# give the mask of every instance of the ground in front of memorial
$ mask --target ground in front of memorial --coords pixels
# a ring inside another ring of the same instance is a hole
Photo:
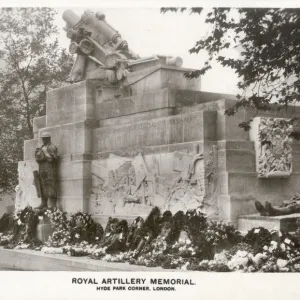
[[[126,271],[124,272],[133,271],[153,271],[157,272],[174,271],[182,271],[180,270],[166,270],[160,267],[154,267],[152,268],[143,266],[133,265],[126,263],[108,262],[92,259],[88,257],[70,257],[65,254],[46,254],[38,251],[23,249],[22,250],[6,249],[0,246],[0,271],[10,270],[37,271]]]

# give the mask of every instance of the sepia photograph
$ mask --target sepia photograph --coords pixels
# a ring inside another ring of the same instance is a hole
[[[170,295],[182,286],[195,286],[198,274],[250,273],[258,278],[264,273],[300,273],[300,7],[251,7],[234,6],[202,7],[199,0],[197,6],[165,6],[111,6],[98,4],[69,7],[32,6],[0,8],[0,272],[15,271],[68,271],[103,272],[102,277],[83,276],[78,273],[69,278],[72,286],[93,285],[93,291],[129,291],[163,291]],[[113,277],[106,272],[124,272]],[[125,272],[136,272],[128,278]]]

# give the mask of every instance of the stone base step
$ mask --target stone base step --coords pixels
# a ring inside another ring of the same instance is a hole
[[[249,215],[241,216],[238,221],[238,230],[242,232],[246,232],[256,227],[263,227],[269,230],[278,230],[292,232],[296,230],[296,222],[300,217],[300,213],[298,214],[294,214],[282,216],[276,216],[272,217],[266,216],[262,216],[258,214]]]
[[[70,257],[65,254],[45,254],[39,251],[29,250],[11,250],[0,248],[0,265],[2,269],[9,269],[29,271],[128,271],[143,271],[162,272],[166,270],[160,267],[149,268],[144,266],[131,265],[128,263],[118,263],[95,260],[88,257]],[[178,270],[167,270],[170,271],[174,271],[178,272]]]
[[[51,225],[52,224],[38,224],[37,229],[37,237],[40,241],[44,243],[44,242],[48,241],[49,237],[52,236],[53,231],[54,231]]]

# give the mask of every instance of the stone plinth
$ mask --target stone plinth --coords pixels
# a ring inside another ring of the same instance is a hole
[[[38,138],[24,141],[24,161],[29,160],[34,160],[34,155],[35,151],[38,146]]]
[[[294,142],[288,150],[292,151],[286,154],[294,167],[288,177],[278,177],[260,178],[257,166],[258,153],[257,146],[257,127],[255,123],[250,134],[239,127],[239,123],[244,122],[253,117],[253,111],[242,109],[230,118],[223,113],[237,102],[233,95],[210,93],[200,91],[200,80],[187,80],[183,75],[186,69],[157,64],[153,65],[141,64],[133,66],[124,85],[110,84],[101,80],[87,80],[53,90],[47,93],[47,116],[34,119],[34,139],[24,142],[24,161],[19,164],[34,164],[34,149],[41,144],[40,137],[43,132],[50,132],[52,136],[52,143],[57,146],[59,155],[57,180],[58,192],[58,207],[68,212],[84,211],[92,214],[94,218],[104,224],[109,216],[121,218],[131,221],[138,216],[146,216],[155,205],[163,211],[168,209],[175,213],[179,210],[185,211],[199,207],[212,219],[228,221],[237,226],[239,216],[256,213],[254,201],[270,201],[274,205],[278,205],[300,191],[300,143]],[[26,167],[26,172],[19,175],[22,192],[18,193],[24,203],[34,206],[39,204],[32,182],[32,169]],[[275,109],[264,113],[261,117],[266,119],[276,117],[278,113]],[[286,118],[291,111],[289,107],[286,113],[280,112],[279,117]],[[274,143],[275,148],[283,145],[278,138]],[[294,109],[295,117],[300,116],[300,110]],[[252,131],[256,131],[256,139]]]
[[[108,262],[92,259],[88,257],[70,257],[65,254],[46,254],[39,251],[24,249],[20,250],[10,249],[4,249],[0,246],[0,262],[1,268],[29,271],[78,271],[113,271],[117,272],[121,271],[130,272],[134,271],[157,272],[165,272],[166,270],[160,267],[154,267],[150,268],[145,266],[139,266],[126,263],[120,263]],[[167,270],[170,272],[177,272],[180,270]]]
[[[34,178],[33,171],[35,171],[39,168],[36,162],[31,160],[26,161],[22,161],[18,163],[18,169],[19,179],[18,186],[16,190],[16,194],[15,207],[17,210],[22,209],[29,205],[33,207],[40,205],[40,199],[38,198],[36,189],[34,185]]]
[[[59,151],[59,155],[72,154],[84,154],[92,152],[92,131],[95,126],[95,122],[81,121],[83,122],[78,122],[60,125],[58,126],[47,127],[41,130],[39,134],[41,134],[44,132],[49,132],[52,137],[52,142],[58,147]]]
[[[186,89],[200,91],[201,87],[201,83],[200,78],[188,79],[183,76],[185,72],[193,71],[190,69],[180,68],[168,66],[159,65],[144,69],[135,72],[129,73],[127,78],[128,82],[131,87],[133,94],[145,93],[153,90],[157,90],[165,88],[173,88]]]
[[[37,237],[42,243],[46,242],[52,234],[53,232],[53,230],[51,226],[49,218],[44,216],[45,217],[39,217],[39,223],[37,226]]]
[[[59,158],[58,159],[57,175],[58,199],[57,206],[66,211],[73,212],[82,211],[87,212],[88,200],[91,190],[91,180],[90,165],[92,157],[93,134],[93,130],[96,126],[97,121],[95,119],[94,106],[96,95],[96,88],[95,81],[89,80],[53,90],[47,93],[47,116],[34,119],[34,134],[36,138],[24,143],[24,157],[26,161],[19,164],[35,165],[35,171],[39,168],[35,161],[34,154],[35,148],[41,146],[40,136],[44,132],[50,132],[52,143],[57,146]],[[27,168],[28,176],[20,175],[19,181],[22,182],[21,189],[26,191],[19,193],[23,202],[34,207],[39,205],[40,200],[37,199],[32,177],[32,170]]]
[[[45,243],[52,234],[53,232],[53,230],[50,224],[38,224],[37,227],[37,237],[41,242]]]
[[[75,123],[82,122],[86,120],[94,119],[94,105],[96,89],[95,82],[92,80],[88,80],[77,83],[56,89],[52,90],[47,93],[46,110],[47,110],[46,121],[46,126],[49,127],[67,124],[71,123]]]
[[[242,232],[246,232],[251,229],[257,227],[263,227],[271,231],[272,230],[278,230],[290,232],[294,232],[296,229],[296,222],[300,217],[300,212],[299,214],[295,214],[283,216],[276,216],[272,217],[266,216],[262,216],[258,214],[249,215],[245,216],[241,216],[238,221],[238,230]]]
[[[147,121],[141,121],[126,125],[108,126],[101,128],[94,129],[94,152],[102,152],[121,149],[131,148],[135,147],[136,148],[159,145],[168,145],[176,143],[181,143],[194,141],[211,140],[215,140],[215,127],[216,113],[208,111],[201,111],[197,112],[161,118],[157,118]]]
[[[38,134],[39,130],[45,127],[46,127],[46,116],[41,116],[43,117],[35,117],[33,120],[33,128],[34,138],[36,139],[38,138]]]

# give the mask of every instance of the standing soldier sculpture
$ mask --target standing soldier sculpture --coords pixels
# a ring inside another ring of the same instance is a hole
[[[35,171],[34,173],[35,183],[37,190],[38,197],[42,198],[41,199],[41,204],[36,208],[42,210],[48,208],[48,200],[50,200],[50,206],[55,206],[57,200],[56,177],[57,151],[57,147],[51,143],[51,137],[50,133],[46,132],[41,135],[43,145],[35,150],[35,158],[39,166],[39,172]]]

